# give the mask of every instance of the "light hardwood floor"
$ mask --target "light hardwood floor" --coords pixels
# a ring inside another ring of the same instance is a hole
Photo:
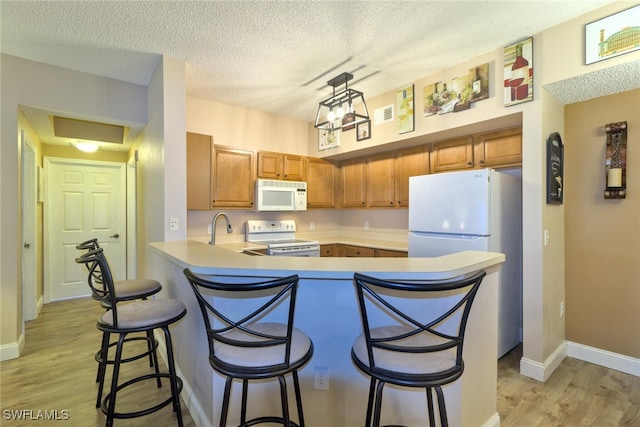
[[[89,427],[104,425],[104,415],[95,406],[97,386],[95,382],[96,364],[93,357],[100,340],[100,335],[94,324],[101,310],[92,299],[78,299],[46,304],[37,319],[27,323],[25,348],[21,358],[0,363],[0,423],[1,427],[68,425]],[[498,409],[503,427],[640,426],[640,378],[573,359],[566,358],[547,382],[542,383],[517,374],[522,349],[516,348],[499,361],[498,396]],[[124,402],[136,402],[144,405],[168,394],[168,386],[158,389],[146,381],[119,397],[118,410],[131,410]],[[115,426],[149,426],[160,427],[176,425],[176,418],[169,406],[154,414],[132,420],[116,420]],[[68,411],[69,421],[17,420],[6,420],[7,410],[31,410],[35,417],[38,410],[57,411],[61,415]],[[128,377],[150,370],[146,362],[138,361],[123,365],[123,376]],[[194,423],[183,403],[183,419],[186,427],[194,427]]]

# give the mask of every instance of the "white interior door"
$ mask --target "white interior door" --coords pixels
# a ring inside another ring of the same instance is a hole
[[[45,302],[89,295],[85,267],[74,262],[79,253],[75,247],[78,243],[97,237],[100,245],[105,251],[115,280],[126,278],[126,164],[122,163],[55,158],[45,158],[45,168],[47,179],[47,196],[45,206],[45,228],[46,232],[45,247]]]
[[[23,322],[37,318],[37,304],[36,255],[38,252],[37,240],[36,197],[37,186],[36,175],[36,162],[35,151],[26,138],[24,130],[21,130],[22,150],[22,291],[23,313]]]

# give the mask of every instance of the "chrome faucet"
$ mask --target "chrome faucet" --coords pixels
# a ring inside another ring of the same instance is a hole
[[[220,212],[215,215],[212,220],[211,225],[211,239],[209,242],[210,245],[215,245],[215,241],[216,223],[219,218],[220,217],[224,217],[224,218],[226,222],[227,233],[232,233],[233,231],[229,219],[225,213]]]

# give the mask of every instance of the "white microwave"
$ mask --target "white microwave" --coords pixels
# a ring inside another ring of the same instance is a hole
[[[255,206],[258,211],[305,211],[307,208],[307,182],[256,179],[256,201]]]

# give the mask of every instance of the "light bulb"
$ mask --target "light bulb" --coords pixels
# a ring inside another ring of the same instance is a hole
[[[331,110],[330,110],[327,116],[328,121],[334,121],[336,118],[336,114]]]
[[[92,153],[98,150],[98,145],[92,142],[77,142],[75,145],[77,149],[78,149],[84,152],[91,153]]]
[[[341,119],[343,118],[345,113],[343,107],[342,108],[341,104],[337,110],[337,118]]]

